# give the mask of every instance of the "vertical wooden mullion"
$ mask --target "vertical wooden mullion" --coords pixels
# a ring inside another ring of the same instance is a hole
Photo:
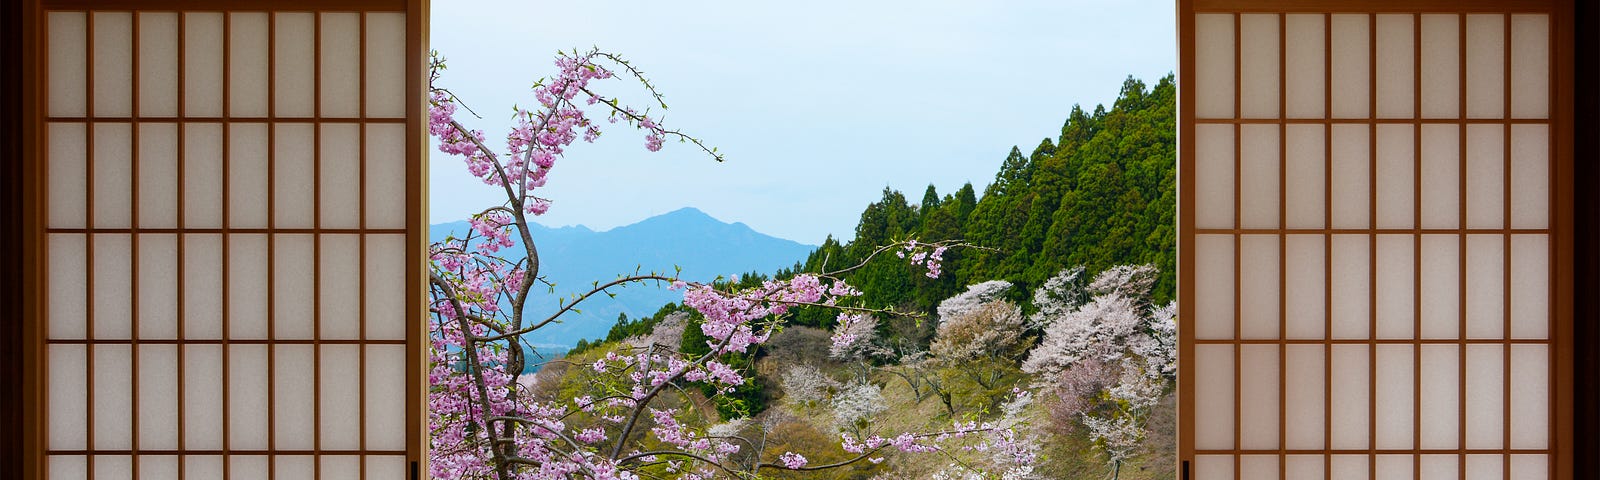
[[[1459,300],[1458,355],[1458,445],[1461,451],[1457,458],[1460,477],[1466,479],[1467,393],[1467,307],[1466,302],[1467,280],[1467,183],[1468,169],[1467,160],[1467,72],[1466,68],[1467,28],[1465,14],[1457,14],[1458,26],[1458,125],[1458,183],[1458,226],[1463,232],[1459,238],[1459,249],[1460,263],[1458,296]]]
[[[267,369],[267,421],[268,451],[267,466],[269,477],[276,478],[276,402],[275,367],[277,334],[275,325],[276,303],[275,278],[276,265],[275,250],[276,238],[275,195],[276,175],[275,154],[276,150],[275,137],[277,123],[276,114],[275,58],[276,20],[278,13],[270,11],[266,13],[267,25],[267,97],[266,106],[268,115],[266,154],[267,163],[266,218],[268,228],[267,239],[267,339],[266,347]]]
[[[1377,193],[1378,123],[1376,119],[1377,93],[1377,34],[1378,26],[1376,12],[1367,14],[1369,51],[1368,104],[1369,152],[1369,207],[1368,228],[1373,230],[1367,234],[1369,270],[1368,274],[1369,314],[1368,349],[1368,391],[1366,419],[1368,429],[1367,466],[1369,478],[1376,478],[1376,451],[1377,341],[1378,332],[1377,317],[1377,227],[1378,202]]]
[[[175,234],[177,267],[176,271],[176,342],[174,346],[176,357],[176,381],[177,443],[178,453],[176,458],[178,479],[183,480],[186,475],[186,451],[184,403],[186,387],[185,367],[186,336],[184,326],[184,296],[185,282],[183,269],[185,237],[183,230],[186,225],[184,210],[185,200],[184,191],[185,163],[185,136],[187,125],[186,96],[182,93],[186,86],[186,24],[187,12],[178,12],[177,17],[177,87],[179,91],[176,97],[177,108],[176,143],[175,147],[177,168],[175,221],[178,228]]]
[[[1511,229],[1514,225],[1511,216],[1512,136],[1511,109],[1512,87],[1512,36],[1511,13],[1502,14],[1503,80],[1503,104],[1502,117],[1506,123],[1501,126],[1503,138],[1502,201],[1502,228],[1506,229],[1502,237],[1503,253],[1502,262],[1502,317],[1503,323],[1502,338],[1507,341],[1500,347],[1502,351],[1502,450],[1502,478],[1511,478],[1511,414],[1512,378],[1511,361],[1512,351],[1510,339],[1512,339],[1511,294],[1512,242]]]
[[[1560,286],[1557,266],[1560,259],[1559,228],[1558,211],[1572,208],[1563,205],[1559,199],[1557,179],[1562,168],[1575,160],[1562,157],[1558,149],[1557,121],[1575,122],[1573,118],[1561,118],[1557,98],[1564,94],[1560,80],[1563,72],[1559,66],[1567,57],[1557,39],[1564,35],[1565,24],[1558,19],[1556,11],[1547,16],[1547,46],[1550,74],[1548,78],[1546,122],[1547,157],[1551,168],[1547,169],[1546,183],[1548,199],[1546,215],[1547,242],[1548,282],[1552,289],[1547,295],[1547,361],[1551,368],[1546,387],[1549,393],[1547,426],[1549,425],[1546,462],[1548,478],[1561,479],[1558,467],[1565,459],[1559,458],[1560,439],[1557,432],[1560,427],[1560,396],[1565,393],[1559,386],[1562,364],[1558,362],[1558,347],[1553,340],[1564,332],[1559,325],[1557,306],[1561,299],[1558,293]],[[1569,2],[1564,13],[1571,14],[1573,8]]]
[[[1236,232],[1233,236],[1233,333],[1232,337],[1233,373],[1232,417],[1233,423],[1233,480],[1240,480],[1242,442],[1241,437],[1241,371],[1242,345],[1239,341],[1241,337],[1240,269],[1242,253],[1241,246],[1242,235]],[[1233,44],[1234,50],[1233,117],[1241,120],[1243,65],[1241,40],[1242,34],[1242,16],[1236,11],[1233,15]],[[1241,213],[1242,175],[1240,170],[1242,163],[1242,139],[1243,127],[1237,123],[1233,126],[1234,194],[1234,230],[1242,229]]]
[[[220,344],[222,364],[221,368],[222,450],[221,455],[223,479],[231,478],[231,463],[229,453],[231,449],[230,414],[231,383],[230,378],[231,349],[229,342],[231,335],[229,318],[230,312],[230,273],[229,264],[231,235],[226,233],[232,226],[230,219],[230,170],[231,158],[230,143],[232,123],[224,123],[221,127],[222,144],[221,195],[222,229],[224,233],[220,234],[221,252],[221,310],[222,336]],[[231,35],[232,11],[223,14],[222,39],[222,116],[225,122],[231,119]]]
[[[139,426],[138,403],[139,394],[138,381],[140,377],[139,364],[140,346],[138,295],[139,241],[138,227],[141,226],[139,211],[140,198],[139,191],[139,161],[140,115],[139,62],[140,58],[139,41],[139,28],[141,12],[135,11],[130,14],[131,32],[131,110],[132,118],[130,127],[131,139],[130,157],[131,171],[129,180],[131,184],[130,203],[130,297],[130,379],[130,460],[132,480],[139,480]]]
[[[1178,321],[1177,420],[1178,455],[1175,476],[1181,479],[1188,477],[1195,460],[1195,415],[1194,386],[1197,372],[1192,367],[1194,359],[1194,301],[1178,301]],[[1194,185],[1194,141],[1178,142],[1178,185],[1179,204],[1177,215],[1179,224],[1178,249],[1178,299],[1192,298],[1193,294],[1195,229],[1193,207],[1196,196]],[[1179,42],[1178,79],[1194,78],[1195,18],[1192,0],[1178,0],[1177,22]],[[1194,98],[1187,81],[1179,81],[1178,86],[1179,138],[1194,138],[1195,125]],[[414,376],[408,361],[408,378]],[[415,442],[407,441],[408,451]],[[408,379],[408,393],[413,390]],[[408,327],[407,338],[411,336]]]
[[[1332,320],[1331,310],[1332,300],[1332,233],[1323,234],[1324,240],[1324,306],[1324,333],[1322,351],[1324,358],[1324,402],[1322,406],[1324,439],[1322,460],[1323,470],[1323,478],[1331,478],[1331,468],[1332,458],[1326,451],[1332,449],[1331,441],[1332,419],[1332,354]],[[1333,201],[1332,188],[1333,139],[1332,134],[1332,20],[1331,13],[1324,13],[1324,158],[1324,188],[1325,201],[1324,224],[1331,232],[1333,227],[1332,210]]]
[[[322,129],[321,116],[321,40],[323,12],[313,12],[313,33],[311,42],[313,46],[313,115],[317,120],[313,127],[312,169],[313,177],[313,225],[317,232],[313,236],[313,286],[312,290],[313,348],[313,453],[314,479],[321,479],[322,442],[321,405],[322,392],[321,357],[322,350],[320,325],[321,313],[321,267],[322,263],[321,248],[323,236],[321,232],[321,152]]]
[[[361,119],[358,123],[358,159],[359,163],[358,228],[362,231],[358,238],[358,271],[357,294],[359,331],[358,336],[362,342],[358,347],[359,366],[358,401],[359,422],[358,427],[358,446],[362,453],[358,463],[360,479],[367,479],[367,464],[366,399],[367,333],[366,282],[365,274],[367,258],[367,189],[366,140],[367,122],[366,98],[367,74],[366,64],[367,12],[358,12],[359,25],[357,62],[359,70],[357,95],[358,99],[357,117]]]
[[[85,11],[85,135],[85,228],[85,321],[85,417],[86,453],[85,460],[87,477],[94,478],[94,460],[96,448],[94,440],[94,371],[93,364],[95,346],[94,309],[94,248],[96,236],[94,229],[94,142],[96,131],[93,88],[94,80],[94,45],[95,29],[94,21],[95,11]]]
[[[1421,452],[1422,376],[1422,307],[1422,234],[1415,234],[1413,238],[1413,339],[1417,341],[1413,346],[1412,446],[1417,452]],[[1414,162],[1413,177],[1413,220],[1415,228],[1422,229],[1422,224],[1422,128],[1421,96],[1423,92],[1421,80],[1422,70],[1422,14],[1413,14],[1413,107],[1412,116],[1416,123],[1413,127]],[[1420,480],[1422,458],[1420,453],[1412,454],[1412,477]]]
[[[405,16],[405,72],[406,178],[405,220],[406,230],[405,254],[407,258],[426,258],[428,250],[426,234],[427,167],[424,100],[427,95],[425,59],[428,53],[428,0],[407,0]],[[419,263],[408,265],[404,275],[406,279],[405,341],[406,349],[406,415],[407,435],[406,449],[410,472],[427,471],[428,429],[426,424],[427,410],[427,346],[428,336],[426,310],[420,307],[426,304],[426,265]]]
[[[1286,269],[1287,257],[1286,253],[1287,235],[1279,233],[1278,238],[1278,346],[1278,419],[1277,464],[1279,478],[1286,476],[1286,424],[1287,420],[1286,407],[1286,355],[1287,345],[1283,341],[1286,337]],[[1287,184],[1286,180],[1287,160],[1287,125],[1284,121],[1287,117],[1287,74],[1286,59],[1287,35],[1286,14],[1278,13],[1278,54],[1279,120],[1278,131],[1279,139],[1278,228],[1287,230]]]

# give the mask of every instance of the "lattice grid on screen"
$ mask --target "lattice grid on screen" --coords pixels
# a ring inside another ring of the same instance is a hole
[[[49,11],[44,25],[48,280],[44,354],[47,358],[46,450],[49,478],[401,478],[406,474],[408,424],[406,281],[408,233],[407,150],[407,24],[405,11]]]
[[[1480,12],[1274,12],[1268,11],[1194,10],[1186,60],[1193,69],[1184,90],[1192,99],[1185,157],[1188,256],[1181,278],[1191,285],[1181,325],[1188,347],[1180,380],[1189,382],[1191,431],[1181,439],[1193,456],[1192,473],[1196,479],[1549,478],[1553,473],[1553,277],[1552,107],[1554,38],[1549,10]]]

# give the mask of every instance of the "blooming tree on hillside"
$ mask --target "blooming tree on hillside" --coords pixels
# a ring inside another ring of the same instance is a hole
[[[860,292],[837,277],[866,263],[831,272],[805,273],[745,289],[688,281],[666,273],[636,273],[594,283],[588,291],[563,300],[555,313],[540,319],[525,316],[530,289],[549,284],[540,274],[541,259],[527,219],[550,210],[553,201],[539,195],[556,163],[579,138],[591,142],[601,135],[603,122],[642,130],[646,150],[658,151],[669,138],[696,146],[720,162],[721,154],[694,137],[663,127],[659,115],[629,106],[596,90],[602,81],[623,77],[641,84],[655,107],[666,109],[661,96],[638,69],[620,57],[598,50],[563,52],[554,61],[559,73],[533,85],[538,109],[515,109],[516,127],[506,134],[504,150],[491,149],[484,134],[456,121],[456,97],[436,84],[444,64],[436,60],[431,75],[429,129],[442,152],[461,157],[471,173],[504,195],[505,201],[471,216],[472,231],[431,245],[430,474],[434,478],[553,479],[638,479],[642,473],[654,478],[755,478],[764,469],[822,470],[880,457],[889,450],[908,452],[949,452],[963,449],[1006,450],[1016,436],[994,424],[960,423],[945,431],[863,436],[844,435],[839,447],[855,457],[828,465],[810,465],[803,452],[789,452],[769,458],[733,456],[755,442],[728,433],[739,428],[706,426],[688,414],[686,405],[663,399],[693,383],[724,393],[748,381],[724,359],[767,342],[790,309],[808,305],[838,310],[843,324],[897,312],[858,306]],[[520,336],[552,324],[590,298],[613,295],[613,289],[643,282],[683,291],[683,304],[699,313],[708,351],[692,356],[657,338],[607,354],[585,367],[595,375],[590,386],[601,394],[541,401],[533,398],[518,381],[529,353]],[[893,250],[938,277],[942,253],[961,242],[918,243],[910,240],[880,247],[873,255]],[[502,251],[520,243],[520,252]]]

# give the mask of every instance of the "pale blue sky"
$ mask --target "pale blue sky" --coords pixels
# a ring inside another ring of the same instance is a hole
[[[946,194],[970,180],[981,192],[1013,144],[1029,152],[1043,137],[1055,137],[1072,104],[1110,104],[1127,75],[1152,83],[1176,68],[1174,5],[1170,0],[1083,0],[1008,2],[821,0],[785,2],[689,0],[668,2],[455,0],[432,2],[431,45],[450,60],[442,82],[486,118],[462,120],[487,132],[493,146],[501,146],[512,103],[535,104],[528,87],[535,78],[550,74],[555,50],[594,46],[624,55],[645,71],[668,101],[667,126],[696,134],[726,153],[728,162],[718,164],[688,145],[669,142],[660,153],[644,151],[641,134],[614,128],[594,144],[577,144],[558,162],[543,195],[556,201],[552,210],[537,221],[553,226],[579,224],[603,230],[688,206],[771,235],[816,244],[829,234],[848,239],[862,209],[888,186],[904,191],[916,202],[929,182]],[[454,221],[497,201],[494,191],[468,175],[459,160],[434,151],[431,162],[431,222]],[[599,88],[642,101],[637,87],[612,80]]]

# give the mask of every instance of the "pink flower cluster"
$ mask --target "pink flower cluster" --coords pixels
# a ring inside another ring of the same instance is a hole
[[[929,249],[930,245],[921,243],[913,239],[905,242],[901,250],[896,252],[897,256],[905,259],[909,253],[909,260],[911,265],[923,265],[928,271],[924,274],[929,278],[939,278],[942,273],[942,256],[948,250],[948,245],[934,245]]]

